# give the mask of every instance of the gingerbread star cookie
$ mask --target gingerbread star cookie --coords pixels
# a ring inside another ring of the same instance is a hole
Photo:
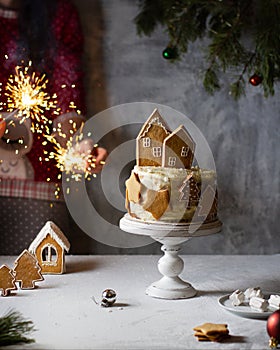
[[[204,323],[204,324],[194,327],[193,330],[195,331],[194,335],[197,339],[199,341],[210,341],[219,342],[223,340],[228,337],[229,337],[229,332],[227,324]]]

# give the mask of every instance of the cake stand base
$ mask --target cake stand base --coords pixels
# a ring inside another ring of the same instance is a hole
[[[151,284],[146,290],[146,294],[153,297],[167,299],[183,299],[192,297],[196,295],[196,291],[191,284],[187,282],[182,280],[179,276],[184,268],[184,262],[178,254],[181,248],[181,244],[189,239],[188,237],[155,237],[153,238],[163,244],[161,249],[165,254],[158,260],[158,270],[163,276],[161,279]]]
[[[151,237],[162,244],[161,250],[165,253],[158,261],[158,269],[163,277],[159,280],[151,284],[146,290],[146,294],[155,298],[170,299],[183,299],[190,298],[196,295],[197,291],[193,288],[191,284],[182,280],[179,276],[184,268],[184,262],[178,254],[181,248],[182,243],[187,241],[194,236],[199,236],[216,233],[220,231],[222,226],[219,220],[210,224],[202,225],[196,232],[191,225],[183,224],[159,223],[143,222],[133,218],[126,214],[120,221],[120,228],[124,231],[135,234],[147,235]]]
[[[155,282],[149,286],[146,290],[146,294],[153,297],[157,298],[166,299],[183,299],[190,298],[196,295],[197,291],[193,288],[191,284],[182,280],[178,277],[172,278],[162,277],[159,281]]]

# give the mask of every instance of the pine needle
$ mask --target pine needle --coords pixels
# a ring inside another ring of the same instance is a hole
[[[4,316],[0,318],[0,346],[4,346],[22,343],[31,343],[35,341],[35,340],[26,336],[35,330],[34,327],[33,322],[29,320],[25,320],[20,312],[13,310],[9,310]]]

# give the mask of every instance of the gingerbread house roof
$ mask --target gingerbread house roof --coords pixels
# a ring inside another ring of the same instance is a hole
[[[31,244],[28,249],[31,253],[35,254],[36,249],[39,245],[46,237],[49,234],[62,248],[68,252],[70,248],[70,244],[68,240],[60,229],[55,223],[51,221],[47,221]]]
[[[181,125],[175,129],[172,133],[165,138],[165,143],[170,139],[176,135],[189,146],[193,153],[195,148],[195,143],[193,140],[193,139],[187,130],[183,125]]]
[[[152,113],[145,123],[143,125],[137,137],[138,140],[141,137],[145,137],[145,135],[148,131],[150,128],[150,126],[154,124],[160,126],[165,130],[167,136],[168,135],[170,134],[170,129],[166,122],[165,121],[161,116],[157,108],[152,112]]]

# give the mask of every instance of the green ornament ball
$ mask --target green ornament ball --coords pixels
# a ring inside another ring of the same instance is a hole
[[[176,59],[178,56],[178,51],[176,47],[168,47],[164,49],[162,53],[163,58],[168,59]]]

